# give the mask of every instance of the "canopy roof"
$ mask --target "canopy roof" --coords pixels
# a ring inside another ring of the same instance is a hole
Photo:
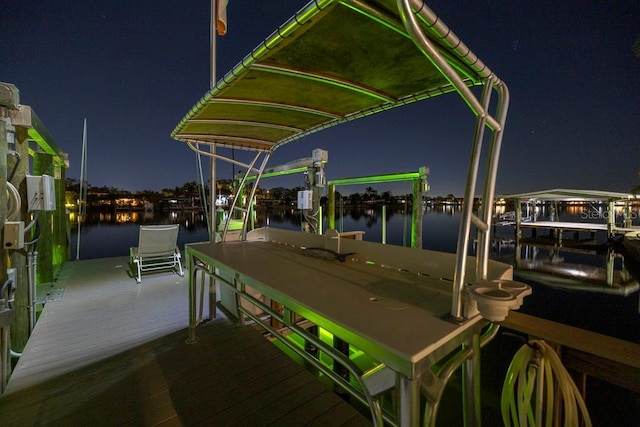
[[[525,199],[547,200],[560,201],[613,201],[636,200],[637,196],[633,194],[617,192],[594,190],[566,189],[551,189],[532,192],[506,195],[502,196],[503,198],[524,200]]]
[[[509,100],[508,89],[421,0],[313,0],[281,26],[228,73],[189,111],[172,132],[172,138],[186,142],[195,151],[220,158],[213,149],[209,153],[194,146],[201,143],[256,151],[254,160],[248,165],[244,181],[255,170],[258,174],[248,198],[235,198],[231,209],[247,212],[249,207],[240,208],[235,204],[238,199],[253,200],[259,179],[272,152],[279,146],[322,129],[371,114],[453,91],[457,92],[476,116],[476,129],[474,133],[459,234],[450,319],[455,322],[463,321],[463,299],[471,223],[475,224],[479,231],[477,280],[487,279],[491,210],[484,211],[481,218],[473,214],[473,199],[483,151],[486,155],[483,199],[488,207],[493,204],[498,163]],[[488,128],[492,143],[483,150],[483,139]],[[241,239],[245,237],[249,215],[244,215]],[[482,85],[481,97],[469,88],[475,85]],[[222,237],[223,242],[229,228],[226,222]],[[260,167],[255,166],[260,155],[264,158]],[[499,96],[495,103],[491,101],[492,92]]]
[[[420,50],[405,30],[395,0],[315,0],[308,4],[267,38],[209,90],[178,124],[170,136],[184,142],[215,144],[219,146],[271,152],[279,146],[321,129],[371,114],[456,90],[454,86],[432,59]],[[420,0],[410,0],[422,8],[418,18],[423,31],[467,86],[479,84],[492,73]]]

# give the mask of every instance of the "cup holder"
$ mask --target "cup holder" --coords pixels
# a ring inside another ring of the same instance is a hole
[[[474,285],[468,286],[469,295],[477,304],[477,309],[484,318],[493,322],[499,322],[504,320],[507,316],[510,310],[518,309],[522,304],[524,297],[531,294],[532,291],[530,286],[521,282],[506,280],[483,280]]]

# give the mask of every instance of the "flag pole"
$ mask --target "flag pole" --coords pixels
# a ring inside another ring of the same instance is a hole
[[[216,151],[215,143],[210,145],[211,160],[210,175],[210,201],[211,205],[210,210],[210,219],[211,223],[210,232],[210,242],[215,242],[215,238],[217,230],[216,223],[216,202],[217,198],[216,163],[215,155]],[[213,89],[216,83],[216,47],[217,16],[218,0],[211,0],[210,44],[210,89]]]
[[[86,152],[87,144],[87,122],[85,117],[83,127],[83,138],[81,158],[81,166],[79,192],[78,206],[77,229],[76,254],[76,260],[80,259],[81,224],[84,220],[86,209],[86,178],[85,180],[86,172],[86,162],[87,156]]]

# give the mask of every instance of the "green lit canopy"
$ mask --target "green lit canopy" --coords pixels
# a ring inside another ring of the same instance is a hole
[[[414,43],[403,25],[395,0],[361,0],[355,1],[313,0],[274,32],[229,72],[189,111],[172,132],[172,137],[180,141],[270,152],[281,145],[321,129],[381,111],[456,90],[439,66]],[[448,65],[454,69],[465,86],[480,84],[492,73],[429,9],[423,9],[418,18],[425,34],[435,45]],[[421,1],[411,1],[425,7]]]

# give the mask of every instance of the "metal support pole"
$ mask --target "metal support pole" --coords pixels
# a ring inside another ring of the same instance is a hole
[[[187,261],[188,281],[189,309],[189,316],[188,337],[186,341],[187,344],[194,344],[198,342],[198,339],[196,335],[197,320],[196,319],[196,305],[197,301],[196,284],[196,272],[194,259],[192,255],[187,252],[186,255]]]
[[[476,186],[477,175],[482,149],[482,142],[486,125],[486,115],[478,115],[476,121],[473,145],[467,177],[463,204],[458,237],[456,256],[456,264],[455,268],[451,312],[451,317],[456,320],[463,319],[463,288],[466,281],[470,281],[465,278],[467,257],[471,227],[473,212],[474,197]],[[490,96],[491,86],[485,86],[482,93],[483,105],[488,104]],[[486,254],[478,254],[478,258]]]
[[[493,215],[495,192],[495,186],[501,149],[504,128],[493,130],[487,163],[482,204],[482,208],[483,216],[482,220],[488,230],[480,233],[482,248],[481,256],[478,259],[476,280],[483,280],[487,278],[490,247],[490,231]],[[499,123],[502,125],[506,122],[506,118],[509,101],[509,93],[505,84],[499,83],[495,88],[499,98],[498,101],[496,115]],[[484,82],[488,86],[493,87],[495,79],[491,77]]]
[[[329,184],[328,195],[328,210],[327,214],[328,220],[328,229],[336,230],[335,229],[335,184]]]
[[[27,308],[29,315],[29,335],[31,334],[35,326],[36,322],[36,311],[35,307],[36,301],[36,288],[37,256],[37,251],[27,252],[28,280],[28,304]]]
[[[86,209],[87,188],[86,175],[86,170],[85,170],[87,159],[87,122],[85,117],[83,128],[83,137],[81,157],[81,164],[80,181],[78,205],[77,229],[76,244],[76,260],[80,259],[81,226],[85,219]]]
[[[613,236],[614,235],[615,223],[615,202],[611,199],[608,204],[607,226],[608,236],[609,238]]]
[[[216,293],[217,292],[216,285],[216,281],[212,275],[208,275],[208,285],[209,291],[208,295],[209,297],[208,302],[209,300],[209,311],[208,320],[214,320],[217,314],[216,311],[216,298],[217,300]]]
[[[418,426],[420,419],[420,377],[411,379],[408,379],[402,375],[398,375],[397,386],[399,396],[398,419],[398,426]]]
[[[614,278],[614,271],[615,253],[613,250],[609,250],[607,256],[606,269],[606,273],[607,285],[612,286],[613,286]]]
[[[216,167],[216,152],[215,143],[210,146],[211,159],[210,184],[210,195],[211,229],[210,242],[215,242],[217,229],[216,224],[216,217],[215,213],[216,209],[217,192]],[[210,40],[210,88],[213,88],[216,84],[216,53],[217,47],[216,42],[217,12],[217,0],[211,0]]]
[[[467,345],[472,348],[472,356],[464,362],[463,369],[463,410],[465,421],[464,426],[481,426],[481,409],[480,386],[480,371],[481,367],[480,352],[481,348],[480,343],[480,336],[477,332],[470,339]]]
[[[382,244],[386,244],[386,205],[383,205],[382,208]]]
[[[412,209],[411,245],[412,248],[422,248],[422,222],[423,217],[422,210],[422,193],[424,186],[424,182],[422,178],[413,180]]]
[[[210,88],[214,87],[216,83],[216,52],[217,48],[216,41],[217,15],[217,0],[211,0],[210,23]]]

